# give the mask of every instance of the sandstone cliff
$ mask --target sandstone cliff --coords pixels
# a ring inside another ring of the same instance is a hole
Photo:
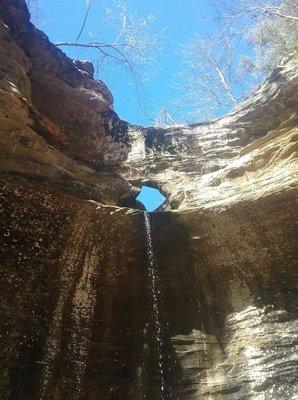
[[[4,400],[141,400],[156,400],[160,398],[159,362],[150,295],[146,241],[143,212],[118,205],[135,205],[134,196],[143,182],[159,187],[168,197],[171,210],[152,214],[150,218],[162,339],[163,370],[166,386],[162,399],[181,400],[294,400],[296,395],[297,361],[294,356],[297,337],[295,284],[297,280],[295,234],[297,179],[295,172],[297,161],[297,55],[290,55],[267,81],[234,112],[218,120],[190,126],[176,126],[165,129],[136,127],[119,120],[112,107],[113,99],[104,83],[94,80],[91,65],[69,59],[30,23],[24,0],[2,0],[0,4],[0,214],[1,218],[0,241],[0,398]]]
[[[112,107],[113,99],[105,85],[101,82],[95,80],[86,72],[80,69],[57,48],[49,42],[46,36],[32,25],[29,20],[29,14],[22,0],[18,1],[2,1],[0,5],[1,20],[1,116],[1,171],[7,174],[51,183],[62,189],[109,203],[116,203],[119,196],[127,191],[129,186],[115,171],[115,167],[126,158],[129,148],[129,139],[127,133],[127,124],[119,120]]]
[[[298,86],[297,65],[298,61],[297,54],[293,54],[288,60],[284,60],[283,64],[257,90],[232,113],[218,120],[190,126],[180,126],[165,128],[147,128],[129,127],[132,140],[132,149],[126,162],[125,177],[139,185],[144,180],[161,188],[168,196],[173,208],[178,209],[225,207],[233,202],[248,201],[281,191],[286,193],[296,186],[295,175],[296,152]]]

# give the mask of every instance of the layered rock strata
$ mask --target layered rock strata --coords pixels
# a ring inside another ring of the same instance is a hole
[[[114,170],[129,152],[129,138],[127,134],[127,124],[118,118],[112,107],[113,98],[102,82],[94,80],[88,73],[80,69],[30,23],[27,9],[24,2],[20,1],[2,1],[0,5],[1,23],[0,37],[1,55],[0,85],[1,107],[0,113],[1,135],[1,153],[0,166],[2,174],[13,175],[45,182],[76,194],[110,203],[118,203],[118,197],[129,191],[129,184]]]
[[[166,193],[173,208],[177,209],[225,207],[234,202],[260,197],[281,191],[286,192],[297,186],[295,171],[297,164],[296,152],[298,87],[297,54],[293,54],[288,60],[284,60],[283,64],[245,101],[232,113],[217,120],[189,126],[179,126],[164,128],[141,128],[131,125],[130,130],[132,149],[126,162],[125,178],[138,185],[144,181],[159,188]]]

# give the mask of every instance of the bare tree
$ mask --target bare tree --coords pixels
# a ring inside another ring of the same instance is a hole
[[[249,59],[248,72],[261,73],[261,76],[265,76],[276,67],[282,58],[287,56],[292,52],[298,49],[298,0],[284,0],[279,7],[275,6],[270,8],[269,6],[263,11],[262,18],[259,18],[256,24],[249,30],[245,36],[245,40],[254,49],[254,56]]]
[[[154,20],[154,15],[149,15],[143,18],[139,18],[136,11],[129,12],[127,4],[119,0],[113,0],[113,8],[105,8],[104,25],[114,28],[112,36],[107,39],[95,37],[95,34],[87,29],[88,18],[95,0],[87,0],[86,7],[86,11],[78,35],[74,41],[61,41],[54,44],[60,47],[73,47],[96,50],[99,55],[98,61],[101,66],[107,63],[115,63],[122,66],[128,71],[135,81],[140,81],[139,74],[139,66],[149,64],[154,61],[158,51],[162,35],[162,32],[154,33],[150,32],[150,26]],[[86,29],[91,40],[80,40],[85,29]]]
[[[78,33],[73,41],[66,41],[62,40],[54,44],[60,47],[69,47],[94,51],[98,54],[97,61],[97,65],[104,69],[107,65],[110,69],[114,66],[121,66],[128,72],[134,83],[138,87],[142,80],[146,79],[145,72],[139,73],[143,66],[148,65],[154,62],[158,54],[162,37],[162,32],[153,33],[151,27],[154,21],[154,15],[148,15],[144,17],[139,17],[136,10],[131,12],[125,0],[114,0],[108,1],[90,0],[86,0],[86,6],[84,15],[82,15],[82,24],[78,28]],[[94,11],[98,14],[98,26],[101,26],[100,34],[94,32],[88,25],[88,19]],[[33,14],[38,6],[39,0],[27,0],[28,7]]]
[[[181,48],[182,59],[184,72],[180,76],[177,87],[184,94],[177,102],[191,102],[192,108],[187,116],[189,120],[205,119],[217,116],[231,109],[249,93],[278,63],[282,57],[297,49],[298,37],[298,7],[297,0],[285,0],[281,2],[276,0],[237,0],[219,0],[214,3],[218,16],[218,29],[214,35],[203,39],[197,35]]]
[[[256,19],[262,19],[265,17],[275,17],[282,18],[287,20],[298,21],[297,0],[238,0],[237,2],[230,0],[219,0],[219,4],[221,5],[224,12],[223,18],[232,20],[236,20],[240,17],[246,16],[248,15]]]
[[[202,39],[196,35],[190,42],[181,48],[181,53],[184,66],[183,68],[184,72],[179,75],[177,81],[176,88],[184,92],[184,96],[179,100],[192,105],[192,111],[186,116],[190,120],[199,118],[206,119],[215,116],[218,109],[222,109],[226,110],[236,105],[241,95],[234,93],[234,88],[236,77],[233,70],[233,58],[235,51],[235,44],[222,37],[217,37]]]
[[[158,127],[165,127],[176,124],[175,123],[175,121],[172,116],[168,109],[164,107],[162,107],[157,114],[157,115],[154,119],[154,125]]]
[[[253,49],[253,54],[249,57],[243,57],[244,64],[248,67],[249,72],[260,73],[262,77],[274,69],[282,58],[290,53],[297,48],[298,38],[298,0],[266,0],[262,1],[258,0],[240,0],[236,2],[229,0],[220,0],[223,7],[220,19],[225,32],[229,33],[236,33],[239,37],[239,33],[235,27],[236,23],[243,28],[241,38]]]

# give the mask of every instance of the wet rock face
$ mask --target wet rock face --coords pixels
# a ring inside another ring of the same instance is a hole
[[[59,399],[158,400],[160,389],[155,323],[150,294],[150,281],[148,277],[145,230],[142,212],[108,206],[57,194],[51,189],[39,189],[11,181],[1,182],[0,209],[1,223],[1,263],[0,286],[1,331],[0,396],[4,399]],[[158,213],[150,216],[153,249],[156,267],[155,274],[162,339],[163,371],[168,399],[192,400],[201,398],[228,400],[250,399],[291,400],[295,394],[295,362],[293,358],[297,339],[295,281],[295,248],[293,240],[295,207],[292,202],[271,201],[240,206],[216,214],[212,212]]]
[[[88,202],[69,197],[58,196],[51,190],[44,190],[2,181],[0,198],[1,232],[1,293],[0,297],[1,325],[0,399],[96,399],[100,398],[111,399],[138,398],[138,368],[142,368],[143,339],[147,316],[146,295],[144,276],[144,242],[142,238],[142,217],[139,212],[113,207],[103,207],[94,202]]]
[[[295,293],[295,284],[297,277],[295,262],[296,252],[293,240],[295,229],[295,204],[291,201],[276,201],[272,200],[242,205],[217,213],[210,212],[198,213],[189,211],[181,214],[161,213],[152,216],[152,234],[158,268],[160,295],[160,306],[163,317],[166,339],[172,359],[176,357],[176,363],[168,363],[169,372],[177,364],[180,369],[179,377],[169,377],[169,384],[175,394],[174,398],[185,399],[275,399],[292,399],[297,389],[294,376],[297,365],[293,358],[296,346],[297,334],[297,301]]]

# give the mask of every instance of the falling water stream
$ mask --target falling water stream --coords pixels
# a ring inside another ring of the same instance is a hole
[[[156,339],[156,349],[158,360],[158,377],[160,386],[159,391],[159,396],[160,400],[165,400],[168,398],[166,389],[164,373],[164,365],[163,342],[163,333],[162,326],[160,320],[160,315],[158,301],[158,294],[156,272],[156,266],[152,242],[150,221],[150,217],[148,212],[144,212],[145,229],[147,246],[148,266],[148,274],[153,317],[154,327],[154,332]]]

